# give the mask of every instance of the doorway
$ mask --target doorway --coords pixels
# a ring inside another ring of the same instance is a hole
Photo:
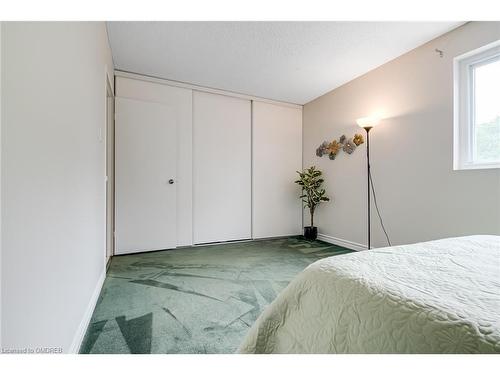
[[[115,158],[115,123],[114,119],[115,115],[114,102],[114,96],[109,77],[106,73],[106,119],[105,142],[106,147],[105,156],[106,164],[105,177],[106,183],[106,250],[105,255],[106,267],[109,266],[111,256],[114,254],[115,242]]]

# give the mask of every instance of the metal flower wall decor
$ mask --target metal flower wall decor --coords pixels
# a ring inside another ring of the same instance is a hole
[[[316,150],[316,154],[319,158],[327,154],[330,160],[334,160],[341,149],[348,154],[350,154],[360,145],[364,143],[364,138],[362,134],[355,134],[353,138],[347,139],[345,135],[342,135],[337,141],[336,139],[331,142],[324,141]]]

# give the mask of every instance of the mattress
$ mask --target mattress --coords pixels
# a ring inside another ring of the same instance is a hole
[[[479,235],[382,248],[326,258],[312,264],[299,274],[267,308],[251,328],[239,349],[238,353],[500,353],[500,236],[483,236]]]

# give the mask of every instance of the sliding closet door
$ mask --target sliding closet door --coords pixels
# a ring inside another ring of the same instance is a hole
[[[175,113],[172,107],[163,104],[122,98],[116,98],[115,144],[116,156],[115,160],[116,228],[116,254],[172,248],[176,247],[176,197],[177,125]]]
[[[251,101],[227,96],[193,91],[193,198],[194,244],[245,239],[251,238]]]
[[[176,114],[177,134],[177,170],[175,183],[177,199],[177,246],[189,246],[193,244],[192,221],[192,90],[183,88],[169,86],[164,84],[148,82],[143,80],[117,76],[115,80],[116,88],[116,94],[118,97],[150,102],[161,103],[175,109]]]
[[[302,109],[283,105],[277,105],[254,101],[253,106],[253,238],[260,238],[293,235],[301,234],[302,228],[302,214],[301,203],[299,198],[300,190],[294,182],[297,178],[296,170],[302,170]]]

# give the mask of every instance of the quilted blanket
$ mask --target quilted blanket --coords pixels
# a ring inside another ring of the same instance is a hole
[[[439,240],[402,246],[396,246],[330,257],[312,264],[296,277],[261,315],[249,331],[238,351],[242,353],[500,353],[500,236],[471,236]]]

